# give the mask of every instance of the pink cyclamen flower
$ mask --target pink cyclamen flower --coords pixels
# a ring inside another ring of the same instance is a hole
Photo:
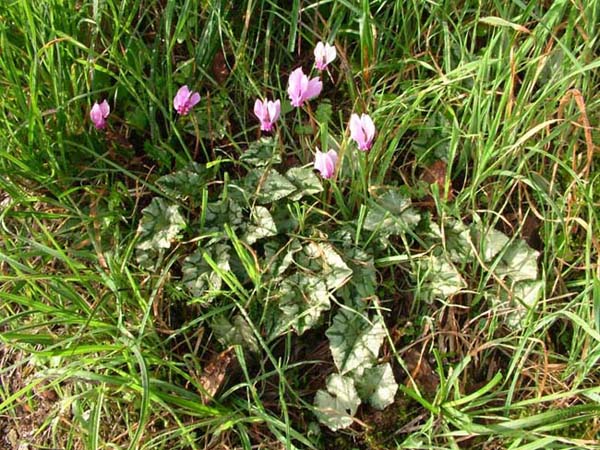
[[[198,92],[194,92],[190,91],[187,85],[183,85],[178,91],[175,96],[173,101],[173,105],[176,110],[180,115],[184,115],[188,114],[191,109],[199,102],[201,98]]]
[[[110,107],[106,99],[101,103],[95,102],[90,111],[90,117],[96,129],[104,129],[107,123],[106,119],[110,113]]]
[[[280,100],[271,101],[256,99],[254,106],[254,112],[257,117],[260,121],[261,125],[261,130],[269,132],[279,117],[280,113]]]
[[[336,167],[338,160],[338,156],[335,150],[330,150],[326,153],[322,152],[318,149],[317,150],[315,156],[314,168],[319,171],[322,177],[326,179],[330,178],[334,175]]]
[[[300,66],[290,74],[287,91],[291,101],[292,106],[299,107],[303,105],[305,101],[309,100],[316,97],[321,93],[322,87],[322,83],[318,77],[310,79],[304,74],[302,69]]]
[[[329,63],[335,60],[337,54],[335,47],[327,43],[319,42],[314,49],[315,63],[316,68],[321,71],[325,69]]]
[[[352,114],[349,125],[350,129],[351,137],[358,145],[359,150],[366,151],[370,149],[372,145],[376,130],[373,122],[369,115],[363,113],[360,117],[356,114]]]

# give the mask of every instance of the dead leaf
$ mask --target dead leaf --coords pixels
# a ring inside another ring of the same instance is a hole
[[[202,395],[204,404],[209,403],[222,385],[229,368],[235,357],[234,347],[229,347],[228,349],[212,357],[202,374],[198,380],[203,389]]]
[[[402,357],[406,364],[412,378],[416,382],[419,387],[429,394],[435,394],[439,384],[439,379],[424,355],[415,349],[408,349],[402,356]],[[405,383],[410,381],[408,378]]]
[[[437,160],[428,167],[425,168],[421,176],[422,180],[429,184],[436,184],[441,195],[441,197],[448,201],[453,200],[452,185],[450,184],[448,192],[445,192],[446,188],[447,162],[441,160]]]
[[[212,64],[212,74],[215,79],[219,84],[223,84],[227,78],[229,76],[230,72],[225,53],[221,50],[218,50],[213,59]]]

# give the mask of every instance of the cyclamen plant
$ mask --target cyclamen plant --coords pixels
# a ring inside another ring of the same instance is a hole
[[[348,242],[340,247],[335,242],[346,241],[346,233],[319,229],[309,213],[302,216],[302,227],[293,212],[304,197],[313,196],[324,190],[321,179],[334,179],[342,158],[334,149],[315,150],[313,166],[291,167],[284,173],[279,172],[281,139],[263,138],[252,144],[239,160],[248,167],[247,175],[225,182],[236,189],[225,189],[216,202],[204,197],[212,168],[195,162],[180,171],[157,179],[157,186],[172,197],[198,202],[201,196],[206,214],[202,224],[188,224],[178,205],[157,197],[144,211],[138,230],[140,241],[136,248],[136,257],[140,267],[154,271],[173,242],[182,240],[186,228],[202,227],[218,238],[211,242],[200,242],[196,251],[182,262],[183,286],[190,295],[206,304],[218,300],[224,288],[222,273],[228,272],[234,279],[242,257],[235,248],[251,248],[259,241],[269,265],[277,269],[267,271],[261,281],[278,301],[257,304],[257,311],[265,320],[266,340],[271,341],[292,331],[300,335],[320,323],[325,312],[332,309],[331,297],[349,306],[332,313],[332,323],[326,333],[337,372],[328,377],[326,388],[316,392],[314,402],[316,415],[323,424],[334,430],[350,426],[359,405],[364,401],[381,410],[393,402],[397,387],[390,363],[379,363],[378,355],[385,336],[385,325],[382,318],[372,314],[368,302],[360,302],[365,298],[377,298],[373,253]],[[365,199],[366,214],[360,227],[380,235],[382,249],[389,235],[400,233],[418,223],[419,217],[404,206],[400,207],[403,215],[384,209],[389,205],[397,205],[402,198],[395,192],[381,194],[382,205],[370,198]],[[217,339],[225,345],[243,345],[253,353],[261,351],[254,335],[246,329],[254,319],[250,317],[220,315],[210,326]],[[289,76],[287,91],[292,106],[298,108],[321,94],[324,85],[319,77],[309,78],[299,66]],[[350,138],[356,142],[359,150],[366,151],[372,147],[376,131],[371,116],[352,114],[349,122]],[[263,132],[271,132],[281,115],[281,100],[255,99],[253,110]],[[179,115],[186,115],[200,100],[200,95],[184,84],[173,98],[173,106]],[[320,41],[314,49],[316,70],[325,70],[336,57],[335,47]],[[100,105],[95,105],[93,121],[104,127],[106,118]],[[330,115],[317,112],[317,120],[327,122]],[[281,240],[291,242],[283,250],[280,246]],[[327,123],[321,123],[321,129],[327,129]],[[312,239],[316,231],[320,238]]]
[[[352,344],[357,341],[356,336],[349,336],[349,329],[357,328],[357,318],[363,320],[360,314],[355,315],[345,310],[340,310],[333,319],[334,323],[326,333],[330,341],[331,352],[338,371],[328,378],[326,390],[319,390],[315,397],[316,414],[321,423],[334,430],[350,426],[353,422],[353,416],[362,401],[368,402],[377,409],[383,409],[393,402],[394,396],[398,388],[390,364],[377,364],[377,356],[384,337],[384,326],[381,320],[375,319],[371,327],[362,322],[359,327],[362,339],[367,335],[369,340],[369,352],[356,351]],[[323,84],[319,77],[309,78],[300,66],[290,74],[287,90],[292,107],[302,107],[307,101],[321,95]],[[360,151],[370,151],[374,141],[376,130],[374,123],[370,116],[364,113],[360,115],[353,113],[348,124],[351,139],[355,141]],[[322,151],[316,148],[313,167],[325,179],[332,179],[336,174],[339,158],[335,150]],[[255,100],[254,112],[261,123],[261,130],[270,131],[280,112],[279,101],[275,102]],[[316,70],[323,71],[336,57],[335,47],[319,41],[314,50]],[[321,310],[328,309],[327,305],[318,303],[311,306],[314,314],[303,320],[302,326],[296,325],[293,329],[300,334],[310,327],[318,318]],[[258,179],[264,180],[263,190],[268,186],[280,185],[280,191],[284,192],[285,178],[275,176],[268,168]],[[369,212],[368,216],[374,224],[371,229],[379,229],[381,222],[376,214]],[[271,226],[272,217],[263,224],[263,229],[276,230],[277,226]],[[254,159],[254,152],[248,151],[248,162]],[[269,211],[262,211],[260,217],[267,217]],[[286,176],[296,173],[295,168],[290,170]],[[278,191],[277,197],[285,195]],[[294,284],[298,285],[297,279]]]

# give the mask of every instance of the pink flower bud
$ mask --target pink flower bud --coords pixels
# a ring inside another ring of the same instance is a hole
[[[338,156],[335,150],[329,150],[326,154],[317,149],[315,156],[314,168],[319,171],[322,177],[326,179],[330,178],[334,175],[336,167],[338,160]]]
[[[300,66],[290,74],[287,91],[291,102],[292,106],[299,107],[303,105],[305,101],[309,100],[316,97],[321,93],[322,87],[322,83],[318,77],[313,78],[309,80],[307,76],[303,72],[302,68]]]
[[[367,151],[371,148],[375,134],[375,127],[373,122],[369,115],[363,113],[360,117],[356,114],[352,114],[349,125],[351,137],[357,144],[360,151]]]
[[[101,103],[95,102],[90,111],[90,117],[96,129],[102,129],[106,127],[107,121],[106,120],[110,113],[110,107],[107,101],[105,100]]]
[[[316,68],[321,71],[325,69],[329,63],[330,63],[335,59],[337,55],[335,47],[327,43],[319,42],[314,49],[315,63]]]
[[[201,98],[198,92],[194,92],[190,91],[187,85],[183,85],[178,91],[175,96],[173,101],[173,105],[176,110],[180,115],[184,115],[188,114],[191,109],[199,102]]]
[[[269,132],[279,117],[280,113],[280,100],[271,101],[256,99],[254,106],[254,112],[257,117],[260,121],[261,125],[261,130]]]

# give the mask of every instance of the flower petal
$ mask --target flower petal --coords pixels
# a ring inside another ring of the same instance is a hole
[[[290,98],[291,104],[296,107],[301,105],[303,101],[302,94],[302,81],[305,76],[301,67],[299,67],[293,71],[290,75],[288,82],[288,87],[287,91]]]
[[[328,179],[334,175],[338,159],[337,153],[333,150],[330,150],[326,153],[321,152],[317,148],[315,156],[315,161],[314,165],[315,169],[319,171],[322,177]]]
[[[327,154],[329,159],[332,162],[334,169],[337,164],[338,160],[338,155],[336,151],[334,150],[329,150]]]
[[[320,95],[323,85],[321,81],[317,76],[308,82],[306,90],[303,97],[306,101],[316,97]]]
[[[321,41],[317,43],[314,50],[314,55],[316,59],[321,60],[323,56],[325,53],[325,46],[323,42]]]
[[[104,100],[99,106],[103,118],[107,118],[110,113],[110,107],[107,101],[108,100]]]
[[[106,125],[106,120],[105,120],[108,115],[108,112],[105,116],[103,110],[107,110],[103,106],[95,102],[90,111],[90,118],[97,129],[103,129]],[[106,99],[102,104],[106,103],[106,107],[108,107],[108,102],[107,104]]]
[[[353,113],[351,116],[349,125],[351,137],[354,140],[359,144],[364,140],[364,134],[362,130],[362,124],[360,118],[357,114]]]
[[[315,65],[318,70],[324,70],[326,65],[326,55],[325,48],[323,42],[318,42],[314,50],[315,61]]]
[[[280,100],[275,100],[277,101],[269,101],[267,105],[269,121],[273,123],[274,122],[279,118],[280,112]]]
[[[179,112],[184,106],[190,94],[189,89],[187,85],[184,85],[178,90],[173,100],[173,105],[175,109]]]
[[[320,151],[317,148],[315,156],[314,168],[320,172],[323,173],[325,166],[324,162],[325,154]]]
[[[366,114],[362,114],[361,119],[362,127],[365,133],[367,141],[370,142],[372,141],[375,135],[375,126],[373,121],[370,116]]]
[[[201,99],[200,95],[198,92],[194,92],[188,100],[187,104],[188,108],[191,108],[197,104]]]
[[[258,119],[262,121],[264,116],[264,106],[263,102],[260,99],[256,99],[254,106],[254,113]]]
[[[328,64],[335,60],[337,54],[335,46],[327,44],[326,43],[324,50],[325,54],[325,58],[326,64]]]

